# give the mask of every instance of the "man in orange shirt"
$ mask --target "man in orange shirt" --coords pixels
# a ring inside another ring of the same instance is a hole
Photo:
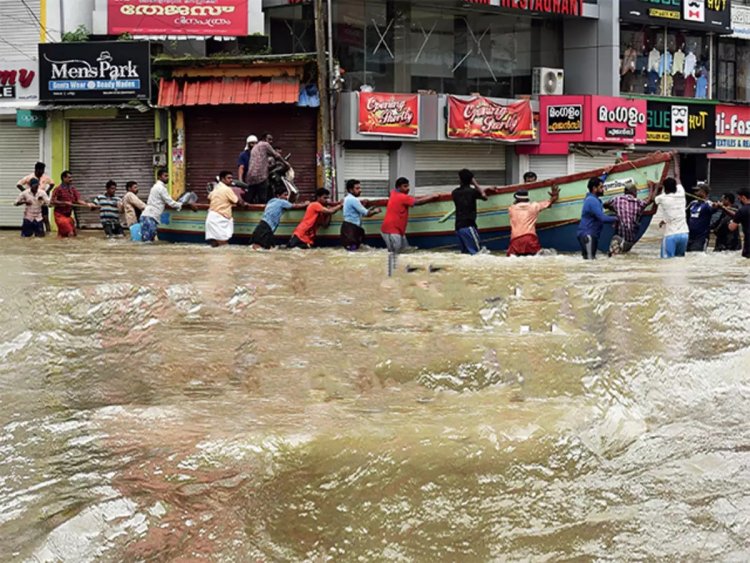
[[[507,256],[525,256],[536,255],[542,249],[536,231],[536,223],[539,213],[550,206],[558,200],[560,190],[558,186],[553,186],[549,194],[551,199],[541,202],[530,202],[527,190],[519,190],[514,195],[515,203],[508,208],[511,228],[511,241],[507,252]]]
[[[233,235],[233,224],[232,206],[239,204],[244,207],[245,203],[241,202],[230,186],[234,180],[230,171],[222,171],[219,175],[220,181],[208,195],[210,204],[206,219],[205,232],[205,238],[214,247],[226,245]]]
[[[343,207],[343,203],[339,203],[330,208],[328,207],[329,201],[330,191],[324,188],[319,188],[315,193],[315,200],[308,207],[302,220],[296,228],[288,244],[289,248],[301,248],[308,249],[312,247],[315,241],[316,233],[322,219],[335,213]]]

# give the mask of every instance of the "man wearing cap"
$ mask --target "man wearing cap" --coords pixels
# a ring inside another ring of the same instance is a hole
[[[258,140],[255,135],[249,135],[246,140],[246,144],[244,149],[240,154],[238,158],[238,166],[237,179],[242,182],[246,182],[246,176],[249,170],[250,156],[253,147],[257,144]]]
[[[507,252],[507,256],[532,256],[538,254],[542,249],[536,231],[536,224],[539,213],[553,204],[558,200],[560,189],[555,184],[549,192],[550,199],[542,202],[531,202],[527,190],[518,190],[514,195],[514,204],[509,207],[508,211],[511,228],[511,241]]]

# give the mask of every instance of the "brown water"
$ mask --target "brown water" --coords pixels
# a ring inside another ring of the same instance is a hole
[[[402,258],[398,275],[388,280],[383,250],[352,255],[336,250],[254,253],[245,248],[212,249],[194,246],[140,245],[88,236],[75,240],[24,240],[1,232],[0,281],[0,551],[3,561],[183,560],[248,561],[316,561],[657,560],[747,560],[750,556],[750,359],[749,263],[736,255],[698,255],[667,262],[657,260],[654,242],[638,246],[635,255],[588,264],[573,255],[526,259],[424,252]],[[422,269],[406,274],[407,263]]]

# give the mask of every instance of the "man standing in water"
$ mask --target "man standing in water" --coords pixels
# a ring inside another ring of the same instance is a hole
[[[417,197],[409,196],[410,182],[406,177],[399,177],[396,182],[394,191],[390,194],[384,218],[381,227],[381,235],[390,253],[394,255],[402,252],[408,248],[408,241],[405,235],[409,217],[409,209],[414,206],[422,205],[437,200],[440,195],[436,194]]]
[[[612,239],[609,252],[609,256],[629,252],[637,241],[642,212],[654,201],[656,185],[653,181],[648,181],[649,193],[645,199],[641,200],[637,197],[638,190],[636,184],[629,184],[625,186],[623,195],[615,197],[603,206],[614,211],[617,217],[617,223],[615,227],[615,234]]]
[[[21,179],[17,184],[17,188],[22,191],[30,188],[30,181],[34,178],[38,180],[38,188],[49,196],[54,184],[52,178],[45,174],[46,165],[42,162],[37,162],[35,165],[33,174],[30,174]],[[49,211],[47,205],[43,205],[41,209],[43,224],[47,232],[51,231],[51,228],[49,220]]]
[[[53,192],[50,205],[54,206],[54,218],[58,231],[58,237],[62,238],[75,237],[77,233],[72,215],[74,205],[84,207],[91,209],[96,207],[92,204],[84,201],[77,190],[72,184],[73,180],[72,174],[67,170],[62,172],[61,177],[62,182]]]
[[[537,181],[537,175],[535,172],[531,171],[527,171],[523,176],[523,183],[533,183]]]
[[[744,241],[742,252],[742,256],[746,258],[750,258],[750,191],[746,188],[741,190],[737,194],[742,206],[731,221],[728,228],[732,231],[736,231],[741,226],[743,231]]]
[[[140,219],[141,225],[142,240],[145,242],[151,242],[155,240],[157,233],[157,228],[166,206],[176,210],[181,210],[183,206],[190,209],[194,209],[193,204],[187,203],[183,204],[173,200],[168,191],[166,184],[169,178],[168,171],[163,168],[158,170],[156,183],[151,188],[147,202]]]
[[[327,216],[332,215],[343,207],[342,203],[337,204],[332,207],[327,207],[329,201],[330,191],[324,188],[318,188],[315,194],[315,201],[309,204],[302,220],[296,228],[288,244],[289,248],[299,248],[308,249],[313,246],[320,223],[323,218]]]
[[[362,245],[365,235],[365,231],[362,225],[362,218],[372,216],[381,212],[380,208],[372,208],[368,209],[359,198],[361,196],[362,190],[360,181],[355,179],[351,179],[346,182],[347,195],[344,200],[343,207],[343,220],[340,232],[342,244],[348,251],[356,251]]]
[[[126,184],[126,193],[122,199],[121,206],[125,216],[125,225],[128,229],[139,221],[139,214],[145,209],[146,205],[137,195],[139,188],[137,182],[133,181],[128,181]]]
[[[686,219],[686,197],[684,188],[678,179],[670,177],[664,180],[663,187],[664,193],[656,196],[655,201],[660,208],[663,218],[659,227],[666,227],[661,247],[661,258],[685,257],[688,243],[689,231]]]
[[[741,248],[739,233],[737,230],[730,230],[729,225],[737,210],[735,207],[735,195],[731,193],[724,193],[721,199],[720,216],[712,225],[711,230],[715,233],[716,237],[714,252],[729,251],[735,251]]]
[[[34,177],[28,181],[29,187],[22,192],[18,197],[15,203],[16,206],[25,205],[21,234],[22,237],[45,237],[45,226],[43,220],[42,209],[48,205],[50,201],[48,196],[44,191],[40,189],[40,181]]]
[[[692,200],[688,207],[688,223],[689,235],[687,252],[703,252],[707,249],[711,228],[711,220],[715,206],[707,200],[709,192],[708,186],[704,185],[699,185],[696,190]]]
[[[110,179],[106,184],[105,189],[105,194],[94,197],[94,203],[99,209],[100,215],[100,219],[104,232],[107,237],[122,236],[123,232],[120,223],[120,216],[119,211],[122,205],[121,198],[115,195],[117,188],[117,183]]]
[[[508,211],[511,229],[511,238],[507,256],[532,256],[537,254],[541,251],[541,247],[536,230],[536,223],[540,212],[554,204],[559,199],[560,188],[554,184],[549,193],[550,199],[542,202],[530,202],[528,190],[518,190],[514,195],[514,204],[509,207]]]
[[[474,255],[482,249],[476,220],[477,216],[477,200],[487,200],[486,192],[478,184],[470,170],[463,169],[458,172],[460,186],[452,191],[452,197],[455,207],[455,229],[460,245],[462,253]]]
[[[285,186],[280,186],[275,187],[275,196],[267,203],[261,220],[254,230],[251,241],[254,249],[258,249],[262,248],[268,250],[275,246],[274,234],[280,223],[283,212],[292,209],[305,209],[310,203],[293,204],[288,201],[289,193]]]
[[[604,183],[601,177],[595,177],[588,180],[588,193],[585,198],[583,203],[581,219],[578,227],[577,234],[583,258],[590,260],[596,259],[597,248],[599,240],[604,224],[611,224],[616,222],[617,218],[613,216],[607,216],[604,212],[602,203],[600,199],[604,192]]]
[[[220,181],[208,195],[209,207],[205,223],[205,239],[214,247],[226,245],[233,235],[233,221],[232,206],[239,203],[239,199],[230,186],[233,180],[231,172],[222,170],[219,174]]]

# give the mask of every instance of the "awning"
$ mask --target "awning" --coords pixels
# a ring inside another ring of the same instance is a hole
[[[159,107],[181,106],[215,105],[238,104],[296,104],[299,99],[299,80],[291,78],[273,79],[266,81],[251,78],[237,77],[226,78],[180,79],[161,79],[158,100]]]
[[[741,160],[746,160],[750,159],[750,150],[725,150],[724,152],[716,154],[712,154],[708,155],[709,160],[710,159]]]

